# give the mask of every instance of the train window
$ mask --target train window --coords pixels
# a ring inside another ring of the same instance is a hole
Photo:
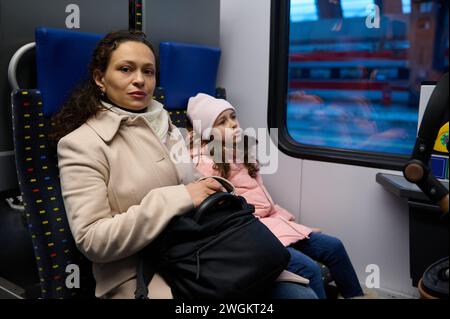
[[[437,81],[448,68],[448,1],[374,0],[280,0],[272,0],[271,56],[269,102],[269,127],[277,127],[281,133],[278,139],[279,148],[289,155],[304,158],[392,169],[400,169],[412,150],[416,139],[420,85],[422,81]]]

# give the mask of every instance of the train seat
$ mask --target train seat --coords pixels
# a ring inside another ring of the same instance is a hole
[[[9,67],[8,74],[12,90],[13,132],[16,166],[20,189],[24,200],[26,217],[34,251],[40,280],[41,298],[80,298],[93,297],[94,283],[91,271],[91,264],[76,248],[67,220],[60,189],[56,150],[47,137],[51,126],[50,118],[59,108],[72,89],[87,73],[87,66],[96,43],[101,39],[103,35],[45,28],[38,28],[35,32],[35,43],[28,44],[19,49],[12,58]],[[15,75],[22,56],[28,51],[35,48],[38,89],[20,89]]]
[[[216,87],[216,82],[221,52],[219,48],[201,45],[176,42],[161,42],[159,47],[160,67],[160,85],[156,92],[156,96],[161,100],[170,114],[173,122],[177,127],[186,127],[186,111],[189,98],[199,93],[203,93],[226,99],[226,94],[225,89]]]

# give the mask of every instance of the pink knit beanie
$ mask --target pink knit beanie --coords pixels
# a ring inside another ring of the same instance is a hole
[[[202,139],[209,139],[209,135],[214,124],[219,115],[226,110],[230,109],[235,110],[235,109],[230,103],[223,99],[218,99],[206,94],[200,93],[195,96],[196,97],[191,97],[188,102],[187,115],[193,125],[193,129],[197,134],[201,135]]]

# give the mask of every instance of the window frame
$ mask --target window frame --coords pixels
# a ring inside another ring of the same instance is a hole
[[[377,153],[343,149],[301,144],[294,140],[289,134],[287,128],[287,106],[289,54],[290,7],[290,0],[271,0],[271,20],[270,43],[269,83],[268,112],[267,114],[269,133],[272,128],[278,129],[278,136],[271,136],[278,144],[279,150],[289,156],[302,159],[360,166],[401,171],[403,167],[410,157],[407,155],[398,155],[387,153]]]

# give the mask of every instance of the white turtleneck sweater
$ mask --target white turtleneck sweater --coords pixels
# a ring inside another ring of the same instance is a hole
[[[182,184],[187,184],[201,177],[193,165],[190,155],[181,133],[176,127],[173,127],[172,131],[169,131],[169,126],[170,118],[168,113],[164,108],[162,104],[154,100],[152,100],[151,104],[147,107],[147,111],[142,113],[129,112],[123,109],[117,107],[107,102],[101,101],[102,105],[109,110],[117,114],[126,115],[133,119],[141,117],[147,122],[152,130],[166,147],[167,147],[170,158],[175,165],[181,179]],[[169,140],[178,141],[174,144],[169,142]]]

